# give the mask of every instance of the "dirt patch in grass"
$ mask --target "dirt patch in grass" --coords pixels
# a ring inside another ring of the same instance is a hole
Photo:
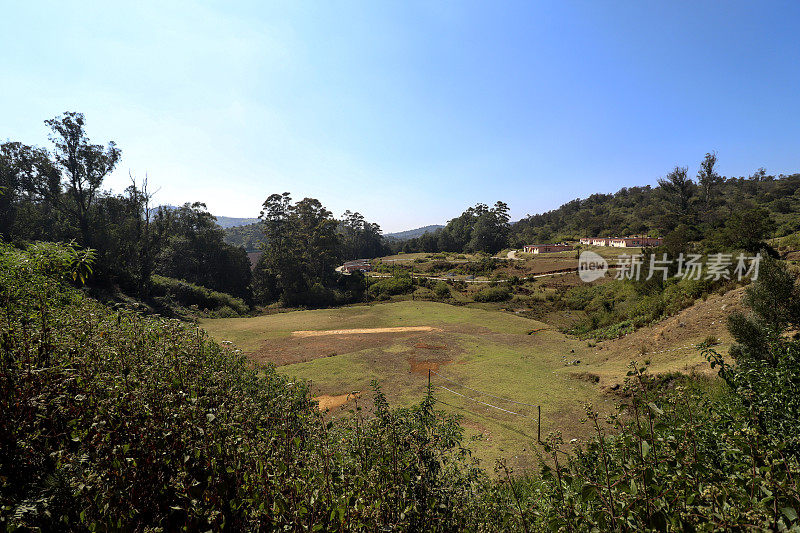
[[[349,394],[333,395],[321,395],[314,398],[318,403],[318,407],[320,411],[331,410],[337,409],[352,400],[360,397],[360,393],[347,393]]]
[[[325,357],[329,357],[358,351],[368,348],[386,348],[398,342],[398,335],[385,333],[366,336],[360,335],[339,335],[315,337],[286,337],[264,341],[259,349],[249,355],[254,359],[261,362],[271,362],[279,366],[304,362]]]
[[[453,343],[451,338],[449,343],[444,334],[435,334],[428,337],[425,342],[417,342],[412,345],[408,351],[404,352],[407,356],[407,360],[410,365],[411,373],[416,374],[427,375],[428,370],[434,371],[438,371],[441,366],[452,363],[463,351],[461,347]]]
[[[307,337],[330,336],[343,335],[366,334],[392,333],[415,332],[421,332],[438,331],[438,329],[430,326],[403,326],[401,327],[369,328],[330,330],[321,330],[299,331],[292,332],[292,337]]]
[[[447,349],[447,345],[434,345],[422,342],[415,344],[415,348],[421,349],[436,350],[443,350]]]
[[[356,333],[315,336],[292,336],[266,340],[261,345],[259,349],[249,354],[251,358],[261,362],[271,362],[278,366],[287,365],[366,350],[381,350],[385,353],[379,358],[396,358],[401,362],[405,359],[397,355],[414,356],[419,360],[451,361],[462,349],[448,340],[447,334],[440,329],[425,326],[423,330],[415,327],[383,328],[373,328],[368,336]],[[389,331],[376,333],[376,329]],[[339,331],[354,331],[352,330],[335,330]]]

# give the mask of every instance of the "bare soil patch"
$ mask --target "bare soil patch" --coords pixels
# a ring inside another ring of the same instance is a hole
[[[292,333],[292,337],[313,337],[335,335],[369,334],[384,333],[420,332],[438,331],[438,329],[430,326],[403,326],[399,327],[371,328],[351,329],[329,330],[320,330],[296,331]]]
[[[421,349],[436,350],[443,350],[447,349],[447,345],[434,345],[422,342],[415,344],[415,348]]]
[[[279,366],[309,361],[315,359],[334,356],[358,351],[368,348],[386,348],[397,342],[400,335],[388,333],[365,336],[356,334],[308,337],[286,337],[264,341],[259,349],[249,355],[260,362],[271,362]]]
[[[321,395],[314,398],[318,403],[318,409],[321,411],[337,409],[352,400],[360,397],[360,393],[347,393],[349,394],[333,395]]]
[[[254,359],[261,362],[270,362],[280,366],[287,365],[366,350],[387,350],[385,356],[396,358],[400,353],[399,361],[403,361],[406,355],[435,353],[435,359],[451,360],[460,350],[448,343],[447,336],[438,328],[425,326],[421,329],[415,327],[379,328],[370,329],[370,334],[366,335],[355,333],[339,333],[330,335],[292,336],[266,340],[261,345],[259,349],[249,354]],[[339,332],[350,332],[359,330],[332,330]],[[430,359],[430,356],[420,356],[420,359]],[[389,347],[396,347],[389,353]],[[404,346],[399,351],[397,345]],[[384,332],[375,332],[379,329]]]

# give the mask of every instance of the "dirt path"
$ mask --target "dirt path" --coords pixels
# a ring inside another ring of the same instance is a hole
[[[324,330],[296,331],[292,333],[292,337],[313,337],[331,335],[369,334],[380,333],[418,332],[440,331],[439,329],[429,326],[411,326],[407,327],[396,327],[374,328],[352,329]]]

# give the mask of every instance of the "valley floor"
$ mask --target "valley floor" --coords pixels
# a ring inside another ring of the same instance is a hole
[[[623,381],[629,361],[647,362],[655,373],[709,371],[696,346],[711,334],[720,340],[723,354],[730,341],[725,328],[725,316],[740,305],[741,289],[722,296],[712,296],[670,318],[622,338],[593,345],[561,333],[547,324],[508,313],[423,301],[407,301],[308,311],[298,311],[244,318],[202,320],[201,324],[217,341],[231,341],[256,361],[275,363],[281,372],[296,379],[310,380],[321,407],[330,409],[330,416],[341,416],[354,407],[371,408],[370,382],[377,379],[392,406],[407,406],[419,402],[424,396],[430,374],[440,409],[462,416],[468,436],[477,438],[470,446],[485,468],[492,470],[495,459],[503,458],[518,471],[538,465],[534,449],[538,428],[537,406],[541,406],[541,436],[560,430],[565,440],[584,438],[588,429],[581,424],[587,402],[602,412],[610,410],[616,399],[613,390]]]

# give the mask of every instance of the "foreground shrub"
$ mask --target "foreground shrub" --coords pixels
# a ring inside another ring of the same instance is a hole
[[[671,392],[633,364],[625,391],[628,398],[606,422],[588,406],[586,416],[595,436],[573,453],[568,453],[558,435],[549,436],[545,447],[549,461],[543,464],[541,481],[529,480],[520,483],[533,485],[532,498],[525,507],[528,520],[545,524],[552,530],[638,531],[788,530],[798,525],[797,512],[800,508],[797,477],[800,472],[798,462],[786,455],[781,441],[759,431],[753,420],[741,415],[741,403],[731,393],[715,400],[686,382]]]

